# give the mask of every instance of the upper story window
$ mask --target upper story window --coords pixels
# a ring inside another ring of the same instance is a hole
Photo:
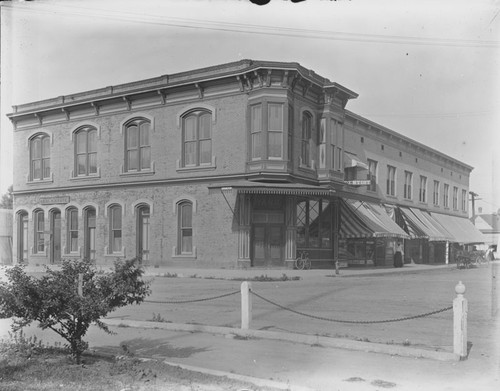
[[[34,137],[30,139],[30,180],[42,180],[50,178],[50,137],[46,134],[39,134]]]
[[[466,190],[462,190],[461,207],[462,211],[466,212],[467,210],[467,192]]]
[[[368,158],[368,179],[370,180],[370,184],[368,188],[371,191],[376,191],[377,189],[377,161],[372,160]]]
[[[439,190],[440,182],[436,180],[434,180],[433,193],[433,204],[436,206],[440,205],[439,204]]]
[[[450,207],[449,206],[449,186],[448,184],[444,184],[443,191],[443,206],[446,208]]]
[[[419,201],[423,203],[426,203],[427,201],[427,196],[426,192],[427,188],[427,177],[423,176],[420,176],[420,182],[419,197]]]
[[[403,195],[405,199],[412,199],[412,173],[408,171],[405,171],[405,175],[404,190]],[[395,194],[390,194],[393,195]]]
[[[458,210],[458,187],[453,186],[453,198],[452,200],[453,204],[453,208],[454,210]]]
[[[302,118],[302,130],[301,153],[301,164],[308,167],[310,166],[310,150],[311,146],[312,126],[312,115],[308,112],[304,112]]]
[[[251,160],[268,159],[283,159],[284,155],[283,137],[284,127],[284,113],[283,104],[279,103],[270,103],[264,104],[260,103],[250,106],[250,152]]]
[[[151,152],[150,137],[151,125],[149,121],[141,118],[127,122],[125,125],[125,172],[135,171],[150,170],[151,168]]]
[[[85,127],[76,131],[75,136],[75,172],[77,176],[86,176],[98,173],[97,172],[97,147],[96,143],[97,137],[97,129],[90,127]]]
[[[396,194],[395,188],[396,176],[396,168],[392,166],[388,165],[387,168],[387,179],[386,194],[391,196],[395,196]]]
[[[212,114],[207,111],[194,111],[182,118],[182,153],[183,157],[182,162],[183,167],[188,167],[208,165],[212,164]]]

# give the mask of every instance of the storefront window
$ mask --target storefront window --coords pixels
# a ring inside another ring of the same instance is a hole
[[[317,200],[302,200],[297,203],[297,219],[296,223],[297,229],[296,243],[298,248],[302,248],[306,247],[313,248],[331,248],[331,230],[332,226],[331,220],[332,218],[330,202],[324,198]]]

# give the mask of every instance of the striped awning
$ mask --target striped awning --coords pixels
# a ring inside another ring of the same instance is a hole
[[[349,199],[345,199],[345,204],[353,211],[371,232],[371,237],[386,237],[409,238],[409,235],[391,219],[383,205],[369,202]]]
[[[373,236],[373,231],[369,228],[352,208],[348,205],[344,199],[340,199],[339,205],[340,213],[340,221],[339,236],[344,239],[351,238],[368,238]]]
[[[407,231],[412,239],[427,239],[430,241],[440,241],[447,240],[448,236],[439,231],[431,222],[432,217],[427,213],[415,208],[398,207],[399,212],[406,223]],[[427,219],[424,215],[427,214]]]
[[[484,236],[472,223],[469,219],[456,216],[447,215],[438,213],[431,213],[432,217],[434,217],[453,237],[451,241],[459,243],[482,243],[486,242],[486,238]]]
[[[417,208],[408,208],[409,210],[415,218],[413,220],[425,229],[425,231],[429,238],[429,241],[451,241],[453,238],[452,234],[438,221],[428,212]]]
[[[216,184],[208,186],[209,190],[221,190],[226,192],[234,190],[241,194],[269,194],[288,195],[311,196],[322,196],[326,197],[332,195],[336,192],[332,189],[319,186],[309,185],[298,183],[284,183],[262,182],[256,182],[245,180],[241,180],[220,184]]]

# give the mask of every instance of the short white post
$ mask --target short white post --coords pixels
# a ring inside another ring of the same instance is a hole
[[[83,273],[79,273],[78,276],[78,286],[77,291],[79,296],[82,297],[83,297]]]
[[[252,298],[250,293],[251,287],[251,282],[244,281],[241,285],[241,329],[249,330],[252,317]]]
[[[454,329],[454,337],[453,352],[461,358],[465,358],[467,355],[467,316],[468,308],[467,299],[465,299],[463,295],[467,289],[460,280],[455,289],[457,296],[453,301],[453,315],[454,321],[453,325]]]

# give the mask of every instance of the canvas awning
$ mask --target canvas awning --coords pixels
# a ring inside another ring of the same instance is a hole
[[[453,237],[451,241],[459,243],[482,243],[486,242],[486,238],[484,236],[472,223],[469,219],[461,217],[431,212],[431,216],[437,220]]]
[[[235,181],[222,184],[216,184],[208,186],[209,190],[218,190],[226,192],[233,191],[243,194],[269,194],[288,195],[311,196],[321,196],[325,197],[333,195],[336,192],[332,189],[318,186],[295,183],[283,183],[261,182],[256,182],[243,180],[241,181]]]
[[[386,237],[409,238],[409,235],[391,219],[384,207],[380,204],[363,201],[348,199],[344,200],[354,213],[359,217],[372,233],[371,237]]]
[[[424,238],[430,241],[446,241],[451,239],[451,235],[446,232],[443,228],[439,229],[439,223],[436,221],[432,222],[432,217],[426,212],[416,208],[398,207],[409,228],[410,237],[415,238]]]
[[[339,236],[344,239],[351,238],[368,238],[373,236],[373,232],[363,221],[353,209],[353,208],[348,205],[344,199],[340,199],[340,221]]]
[[[344,152],[344,168],[355,167],[359,167],[368,170],[369,168],[367,164],[360,160],[357,156],[353,154],[348,152]]]

